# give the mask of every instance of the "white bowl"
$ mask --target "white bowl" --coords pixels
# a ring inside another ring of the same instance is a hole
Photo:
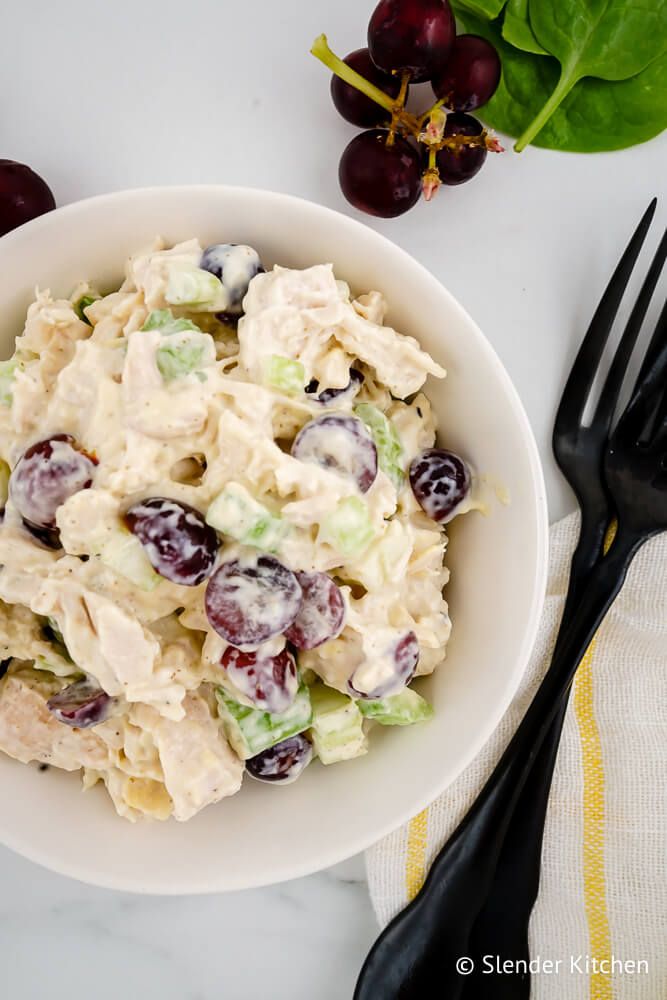
[[[283,194],[220,186],[183,186],[119,192],[76,203],[41,217],[0,240],[0,312],[3,338],[0,357],[8,357],[36,285],[66,296],[80,277],[110,289],[121,278],[124,259],[159,234],[172,242],[197,235],[203,244],[221,241],[248,243],[257,247],[265,263],[302,267],[318,262],[333,262],[337,274],[357,291],[380,289],[390,301],[389,323],[414,336],[450,373],[444,383],[432,382],[426,387],[439,418],[442,443],[469,458],[476,468],[496,476],[510,492],[510,505],[494,504],[489,516],[470,514],[453,524],[448,560],[452,575],[447,591],[454,628],[445,661],[421,687],[435,705],[435,718],[426,725],[373,730],[370,754],[339,766],[311,766],[296,784],[279,789],[248,780],[239,795],[205,810],[190,822],[131,824],[117,817],[103,790],[81,793],[79,777],[52,770],[45,774],[0,755],[0,842],[55,871],[104,887],[167,894],[216,892],[261,885],[311,873],[364,849],[421,810],[455,779],[492,733],[517,688],[534,640],[542,604],[547,562],[547,521],[543,480],[536,445],[523,408],[504,368],[476,325],[445,288],[415,260],[384,237],[341,214]]]

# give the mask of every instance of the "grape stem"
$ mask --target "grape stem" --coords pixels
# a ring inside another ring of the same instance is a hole
[[[441,185],[436,159],[438,150],[445,148],[456,153],[465,147],[482,147],[492,152],[502,152],[503,148],[494,135],[485,129],[477,137],[458,134],[445,137],[444,132],[448,112],[444,105],[444,99],[439,100],[422,115],[416,116],[406,111],[405,106],[410,77],[407,71],[402,74],[399,94],[395,100],[356,71],[336,55],[330,48],[325,34],[321,34],[314,41],[310,51],[318,59],[333,73],[346,83],[358,90],[392,115],[387,138],[387,145],[392,147],[397,133],[411,135],[428,148],[428,164],[422,178],[422,187],[425,199],[430,200]]]
[[[406,111],[404,106],[409,82],[409,73],[403,73],[399,95],[395,100],[345,63],[330,49],[325,33],[315,39],[310,52],[337,76],[382,107],[392,115],[391,132],[391,142],[396,131],[417,135],[419,128],[419,122],[415,117]]]
[[[330,48],[325,34],[322,34],[315,39],[310,52],[341,79],[361,92],[392,114],[394,110],[394,100],[388,95],[358,73],[337,56]]]

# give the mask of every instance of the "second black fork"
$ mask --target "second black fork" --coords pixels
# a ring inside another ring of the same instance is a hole
[[[602,392],[589,424],[584,422],[584,415],[595,375],[629,279],[649,229],[656,207],[655,198],[647,209],[611,279],[589,327],[566,384],[555,421],[553,448],[558,465],[577,497],[581,511],[579,538],[572,560],[568,589],[556,645],[562,640],[592,569],[601,556],[605,535],[614,515],[604,483],[603,460],[615,409],[632,352],[667,255],[667,232],[662,238],[617,349]],[[469,952],[476,965],[463,990],[464,1000],[528,1000],[530,993],[528,926],[539,888],[543,836],[548,803],[561,734],[569,702],[568,691],[558,711],[515,808],[489,895],[474,924]],[[505,969],[515,970],[501,975],[482,973],[482,958],[488,954],[497,956]],[[657,354],[662,318],[649,347],[640,377],[645,375]]]
[[[652,531],[662,530],[659,516],[653,518],[650,531],[640,517],[634,530],[630,530],[633,495],[620,489],[621,476],[615,475],[614,501],[620,497],[624,510],[623,528],[608,557],[596,564],[585,589],[575,613],[556,650],[552,664],[515,736],[473,807],[436,858],[421,893],[383,932],[367,959],[355,992],[357,1000],[411,998],[426,995],[433,983],[451,1000],[460,996],[466,980],[456,973],[456,959],[467,954],[472,926],[487,897],[512,815],[539,749],[548,733],[583,653],[620,586],[634,551]],[[650,220],[651,208],[632,244],[615,278],[614,285],[598,311],[599,360],[623,291]],[[646,307],[661,265],[654,264],[624,338],[622,350],[629,354]],[[626,368],[620,361],[612,369],[600,405],[613,409],[612,388]],[[641,479],[643,467],[635,462],[635,447],[625,444],[621,452]],[[660,493],[656,502],[652,482],[644,476],[642,495],[657,507],[664,498]],[[664,313],[655,338],[663,378],[667,363],[660,349],[665,323]],[[650,461],[665,462],[658,453],[662,438],[652,440]],[[586,374],[590,382],[581,387],[587,397],[597,364]],[[514,899],[511,891],[504,901],[503,920]],[[661,416],[665,400],[650,398]],[[642,398],[626,414],[636,415]],[[588,470],[600,480],[600,467]],[[605,516],[610,513],[605,501]],[[667,503],[664,521],[667,528]],[[627,418],[620,423],[627,428]]]

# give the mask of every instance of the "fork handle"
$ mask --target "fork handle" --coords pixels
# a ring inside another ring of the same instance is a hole
[[[437,856],[421,891],[408,907],[394,919],[375,944],[364,965],[355,992],[355,1000],[399,1000],[428,995],[429,984],[436,983],[448,1000],[459,999],[466,980],[456,970],[456,959],[467,954],[473,924],[491,888],[502,846],[521,791],[577,668],[601,622],[623,584],[630,562],[645,538],[620,527],[610,551],[593,569],[577,610],[554,655],[553,661],[518,729],[473,806]],[[513,906],[511,896],[506,906]]]
[[[530,958],[528,931],[530,918],[539,890],[543,838],[548,802],[570,692],[566,692],[522,790],[510,822],[489,893],[474,923],[468,951],[475,968],[464,984],[463,1000],[529,1000],[531,989],[530,974],[521,971],[497,974],[484,969],[484,955],[498,956],[500,963],[511,962],[506,968],[523,970],[522,959],[527,964]],[[506,906],[510,898],[513,906]]]

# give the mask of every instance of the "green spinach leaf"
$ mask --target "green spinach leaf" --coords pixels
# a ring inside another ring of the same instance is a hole
[[[450,4],[456,13],[455,7],[460,6],[477,16],[491,20],[495,19],[501,12],[507,0],[458,0],[458,4]]]
[[[502,36],[506,41],[520,50],[546,56],[546,51],[539,43],[533,31],[529,20],[528,7],[529,0],[508,0],[505,12],[502,29]]]
[[[667,55],[662,55],[636,76],[622,82],[611,82],[590,78],[584,79],[570,92],[534,139],[534,145],[570,152],[598,152],[624,148],[649,140],[667,128]],[[559,79],[559,65],[554,59],[521,51],[510,45],[503,39],[498,25],[476,17],[463,9],[455,0],[454,9],[466,30],[487,38],[498,50],[503,68],[501,82],[494,96],[480,111],[480,116],[490,126],[512,136],[521,135],[551,94]]]
[[[593,77],[609,81],[625,80],[638,74],[667,50],[667,0],[583,0],[529,0],[530,24],[539,43],[560,62],[561,70],[560,77],[549,97],[519,138],[514,148],[519,152],[532,141],[578,82],[584,78]]]

